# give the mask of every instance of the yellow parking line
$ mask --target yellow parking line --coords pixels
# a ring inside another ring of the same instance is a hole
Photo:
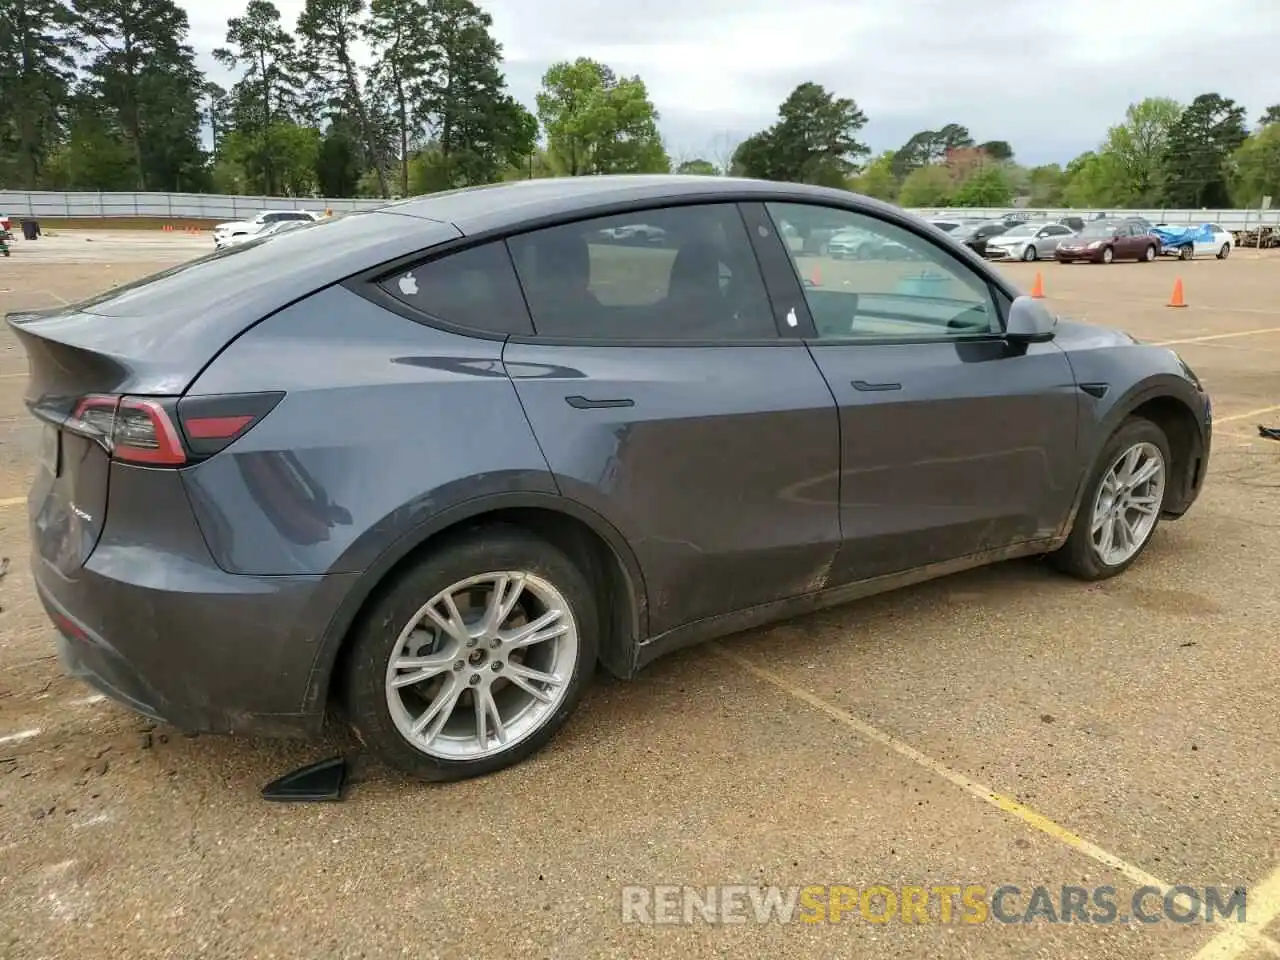
[[[1119,873],[1136,885],[1156,887],[1167,894],[1171,887],[1153,875],[1109,852],[1018,801],[937,761],[904,742],[874,727],[850,713],[791,683],[781,676],[727,650],[716,642],[709,647],[716,655],[845,725],[868,740],[879,744],[950,782],[976,798],[997,807],[1074,850]],[[1280,913],[1280,874],[1280,869],[1256,887],[1249,888],[1246,902],[1247,922],[1233,925],[1211,940],[1192,960],[1236,960],[1246,948],[1261,947],[1280,957],[1280,944],[1263,933],[1264,928]],[[1208,952],[1212,946],[1216,950],[1225,948],[1228,952]]]
[[[1007,795],[1002,794],[926,755],[905,743],[786,680],[777,674],[753,664],[749,660],[715,645],[716,652],[723,658],[849,727],[867,739],[882,745],[903,757],[949,781],[969,794],[1018,818],[1034,828],[1098,862],[1118,872],[1138,886],[1153,886],[1166,891],[1170,886],[1151,874],[1092,843]]]
[[[1219,424],[1247,419],[1278,411],[1280,411],[1280,405],[1272,405],[1272,406],[1261,408],[1243,413],[1224,417],[1215,417],[1213,423],[1215,427]]]
[[[1262,945],[1274,954],[1280,954],[1280,948],[1269,938],[1262,934],[1263,930],[1280,915],[1280,869],[1276,869],[1258,884],[1248,888],[1246,898],[1246,919],[1222,930],[1194,955],[1193,960],[1231,960],[1244,956],[1254,945]]]
[[[1200,343],[1224,339],[1234,338],[1271,333],[1280,333],[1280,327],[1272,327],[1246,331],[1234,332],[1179,339],[1153,343],[1152,345],[1165,346]]]

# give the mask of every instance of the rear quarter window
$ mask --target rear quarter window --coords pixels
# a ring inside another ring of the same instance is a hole
[[[506,245],[501,242],[493,242],[454,253],[404,269],[378,282],[378,287],[388,296],[428,319],[478,332],[503,335],[532,334],[533,326]]]

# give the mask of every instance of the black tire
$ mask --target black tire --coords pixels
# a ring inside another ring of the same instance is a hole
[[[1114,260],[1114,249],[1109,246],[1103,249],[1101,256],[1101,262],[1105,264],[1111,264]]]
[[[1154,262],[1157,257],[1157,251],[1155,245],[1148,245],[1144,251],[1144,262]]]
[[[1193,259],[1194,255],[1194,248],[1190,245],[1184,245],[1179,248],[1179,259],[1185,261],[1189,261]]]
[[[1033,262],[1038,260],[1038,252],[1034,244],[1029,243],[1024,250],[1022,258],[1024,262]]]
[[[1169,488],[1172,459],[1167,439],[1163,431],[1151,421],[1138,417],[1131,417],[1122,424],[1105,445],[1086,486],[1070,535],[1063,546],[1049,556],[1050,561],[1059,570],[1081,580],[1094,581],[1106,579],[1124,572],[1145,552],[1159,526],[1159,514],[1146,539],[1132,557],[1120,564],[1108,565],[1099,557],[1092,541],[1091,520],[1093,505],[1103,478],[1122,452],[1140,442],[1149,442],[1159,449],[1164,459],[1166,478],[1166,495]]]
[[[1231,251],[1231,245],[1225,242],[1217,254],[1217,258],[1221,260],[1227,259]]]
[[[544,747],[576,708],[595,671],[599,639],[599,621],[596,602],[587,578],[562,551],[521,528],[503,524],[484,527],[448,542],[385,584],[354,631],[345,679],[345,711],[358,739],[386,764],[413,778],[428,781],[454,781],[491,773],[522,761]],[[548,580],[566,598],[578,630],[578,656],[563,700],[536,730],[507,750],[475,760],[450,760],[431,756],[415,748],[397,729],[387,704],[385,682],[388,662],[402,631],[425,602],[452,584],[482,573],[500,570],[524,570]]]

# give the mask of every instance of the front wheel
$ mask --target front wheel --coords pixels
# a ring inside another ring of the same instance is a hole
[[[1179,259],[1185,261],[1193,260],[1194,252],[1193,246],[1188,245],[1184,245],[1179,248]]]
[[[1102,253],[1102,262],[1105,264],[1111,264],[1114,260],[1114,250],[1110,247],[1105,247]]]
[[[1227,259],[1231,251],[1231,247],[1229,243],[1224,243],[1217,255],[1217,258],[1221,260]]]
[[[1167,439],[1163,431],[1151,421],[1135,417],[1126,421],[1106,444],[1086,488],[1071,533],[1063,547],[1051,556],[1055,565],[1064,572],[1083,580],[1101,580],[1117,575],[1133,564],[1146,547],[1158,524],[1166,490],[1171,459]]]
[[[1028,244],[1024,250],[1022,257],[1023,261],[1030,262],[1036,261],[1038,258],[1038,252],[1034,244]]]
[[[355,633],[347,677],[346,711],[358,737],[385,762],[412,777],[429,781],[450,781],[490,773],[526,759],[550,740],[578,703],[595,669],[598,639],[597,608],[587,580],[565,553],[522,529],[504,525],[489,527],[454,541],[398,576],[382,593]]]

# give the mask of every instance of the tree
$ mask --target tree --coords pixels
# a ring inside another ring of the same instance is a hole
[[[1264,126],[1247,139],[1234,155],[1233,194],[1239,205],[1252,208],[1260,207],[1263,196],[1280,198],[1280,123],[1271,123]]]
[[[714,163],[705,159],[698,158],[681,162],[674,171],[678,174],[710,176],[718,176],[721,172]]]
[[[205,158],[198,142],[201,122],[199,104],[204,81],[195,64],[193,49],[184,42],[189,28],[187,14],[171,0],[73,0],[80,28],[91,45],[83,89],[127,144],[134,158],[136,189],[172,190],[197,189],[204,181]]]
[[[33,190],[39,186],[44,161],[57,143],[75,75],[75,54],[84,50],[72,12],[59,0],[0,0],[0,183]]]
[[[221,137],[226,133],[230,125],[230,119],[229,115],[230,103],[227,91],[218,84],[210,81],[203,84],[203,94],[207,104],[205,111],[205,117],[210,124],[212,149],[216,156]]]
[[[1261,127],[1276,123],[1280,123],[1280,104],[1275,104],[1268,107],[1258,121],[1258,126]]]
[[[308,74],[323,97],[331,119],[339,114],[353,118],[365,159],[376,173],[381,195],[388,196],[384,163],[379,146],[379,137],[365,100],[351,48],[361,31],[360,18],[364,11],[364,0],[307,0],[297,23],[297,33],[303,42]]]
[[[315,165],[316,182],[320,193],[327,197],[351,197],[357,193],[362,174],[359,145],[350,128],[350,124],[343,118],[331,124],[318,147]]]
[[[280,13],[270,0],[249,0],[243,16],[229,18],[226,39],[229,47],[214,49],[213,57],[229,69],[243,68],[244,74],[231,91],[231,119],[236,132],[241,135],[240,149],[249,149],[243,138],[255,138],[259,141],[252,151],[260,158],[264,190],[273,195],[277,190],[276,162],[267,149],[268,131],[279,122],[291,122],[298,107],[300,81],[293,66],[297,58],[295,40],[281,25]]]
[[[1115,157],[1109,153],[1089,151],[1073,159],[1065,168],[1064,175],[1063,197],[1066,205],[1073,207],[1108,207],[1117,205],[1117,198],[1120,194],[1121,172]]]
[[[427,28],[430,12],[422,0],[371,0],[369,17],[362,29],[375,54],[370,73],[370,84],[376,94],[388,104],[399,149],[401,193],[408,196],[410,150],[425,130],[427,120],[422,111],[428,96],[425,83],[437,68],[438,51],[430,44],[430,33]]]
[[[1245,110],[1233,101],[1214,93],[1198,95],[1178,118],[1169,131],[1166,146],[1165,164],[1168,180],[1165,192],[1166,203],[1170,206],[1198,208],[1227,206],[1230,201],[1228,160],[1248,137],[1244,122]]]
[[[227,162],[226,171],[243,170],[245,192],[263,192],[269,164],[275,192],[287,196],[311,196],[317,189],[316,173],[321,141],[320,132],[314,128],[301,126],[290,121],[278,121],[264,131],[249,133],[236,129],[223,140],[222,154]]]
[[[555,63],[545,72],[537,99],[538,117],[547,133],[549,153],[559,169],[571,176],[588,174],[666,172],[671,166],[657,129],[658,115],[639,76],[618,78],[608,66],[587,58]]]
[[[456,187],[495,181],[507,165],[531,154],[537,137],[537,125],[530,112],[509,95],[501,69],[501,47],[491,33],[492,17],[470,0],[431,0],[427,28],[430,45],[419,53],[435,66],[422,85],[421,115],[427,117],[449,185]]]
[[[898,203],[905,207],[934,207],[948,205],[954,185],[953,179],[945,167],[935,164],[914,169],[903,182],[898,197]]]
[[[916,133],[900,148],[894,152],[894,175],[901,179],[917,168],[943,161],[950,151],[973,146],[973,141],[966,127],[953,123],[949,123],[939,130],[926,130]]]
[[[1148,98],[1127,108],[1124,122],[1109,129],[1102,150],[1113,157],[1119,173],[1118,194],[1112,202],[1127,207],[1148,207],[1158,203],[1165,190],[1166,171],[1165,166],[1170,132],[1182,112],[1180,104],[1170,98]]]
[[[857,161],[870,153],[870,149],[856,139],[867,118],[853,99],[836,97],[820,85],[809,82],[798,85],[779,107],[779,120],[773,126],[743,141],[734,155],[734,167],[747,176],[778,180],[786,180],[843,187],[856,168]]]
[[[1009,205],[1012,199],[1012,191],[1004,170],[999,164],[992,162],[978,168],[966,179],[950,197],[950,203],[955,206],[977,208]]]
[[[1029,171],[1028,184],[1030,195],[1030,205],[1034,207],[1053,207],[1062,206],[1065,202],[1063,194],[1066,179],[1063,169],[1056,163],[1034,167]]]
[[[853,191],[879,199],[892,202],[898,196],[899,184],[893,172],[894,152],[888,151],[871,160],[862,172],[854,178],[850,186]]]
[[[1012,161],[1014,154],[1013,149],[1007,141],[999,140],[991,140],[978,145],[978,149],[982,150],[986,155],[997,161]]]

